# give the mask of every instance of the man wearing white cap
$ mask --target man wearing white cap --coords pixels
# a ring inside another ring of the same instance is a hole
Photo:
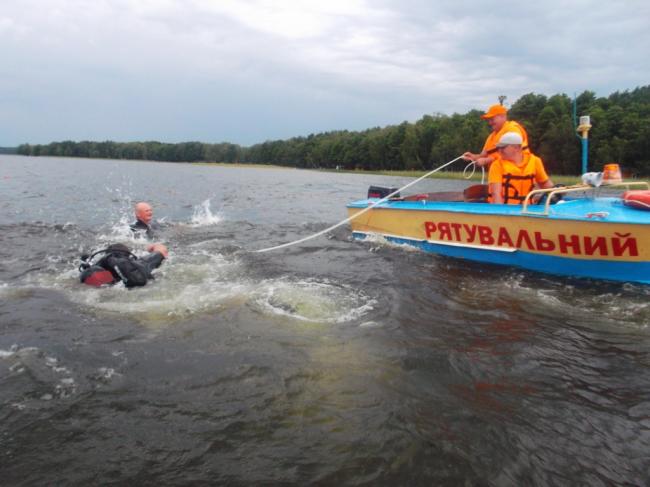
[[[501,136],[496,145],[499,155],[490,167],[488,179],[491,203],[522,204],[529,192],[533,190],[536,184],[539,188],[549,188],[555,186],[546,173],[541,159],[528,151],[522,149],[523,139],[519,132],[507,132]]]
[[[507,110],[505,106],[498,104],[490,107],[480,118],[486,120],[492,131],[487,137],[482,150],[478,155],[468,151],[463,154],[464,159],[474,161],[478,167],[489,166],[498,156],[496,145],[502,135],[508,132],[516,132],[522,135],[524,152],[528,152],[528,139],[526,131],[518,122],[507,119]]]

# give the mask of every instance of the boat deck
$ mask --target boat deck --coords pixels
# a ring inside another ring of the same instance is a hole
[[[442,211],[479,214],[513,216],[563,220],[588,221],[599,221],[638,224],[650,224],[650,211],[639,210],[625,206],[620,198],[610,197],[599,197],[597,198],[567,198],[549,207],[548,215],[543,214],[544,205],[529,205],[526,214],[522,210],[522,206],[518,205],[432,201],[412,201],[390,200],[378,205],[373,209],[398,209],[420,211]],[[347,208],[366,208],[379,200],[377,199],[364,199],[349,203]]]

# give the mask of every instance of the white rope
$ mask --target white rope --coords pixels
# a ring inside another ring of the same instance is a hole
[[[476,169],[476,165],[475,161],[470,161],[465,167],[463,171],[463,177],[468,180],[472,178],[474,174]],[[485,170],[484,166],[480,166],[481,168],[482,173],[481,184],[485,184]],[[467,171],[470,167],[472,168],[470,175],[466,175]]]
[[[287,247],[307,241],[329,232],[334,229],[347,223],[370,210],[379,204],[383,203],[396,194],[424,179],[438,171],[462,158],[462,155],[456,158],[427,173],[419,178],[407,184],[379,200],[373,203],[366,208],[352,216],[315,234],[303,238],[298,240],[267,248],[256,250],[255,253],[262,253]]]

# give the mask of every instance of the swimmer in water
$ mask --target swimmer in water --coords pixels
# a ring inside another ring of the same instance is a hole
[[[153,219],[153,209],[151,205],[145,202],[138,202],[135,206],[134,210],[136,221],[129,226],[136,237],[144,236],[148,239],[153,239],[154,235],[154,230],[160,230],[160,224]]]
[[[156,243],[148,247],[149,254],[142,257],[136,257],[124,244],[114,244],[90,256],[82,256],[82,263],[79,268],[81,273],[80,281],[85,284],[96,287],[107,285],[113,285],[122,281],[127,288],[143,286],[150,280],[154,278],[152,272],[161,265],[163,261],[168,255],[168,249],[162,244]],[[105,254],[98,262],[92,263],[92,258],[100,254]]]

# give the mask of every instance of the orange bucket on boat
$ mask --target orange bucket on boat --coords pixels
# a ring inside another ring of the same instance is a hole
[[[622,177],[620,168],[618,164],[614,163],[604,164],[602,184],[614,184],[622,182]]]

